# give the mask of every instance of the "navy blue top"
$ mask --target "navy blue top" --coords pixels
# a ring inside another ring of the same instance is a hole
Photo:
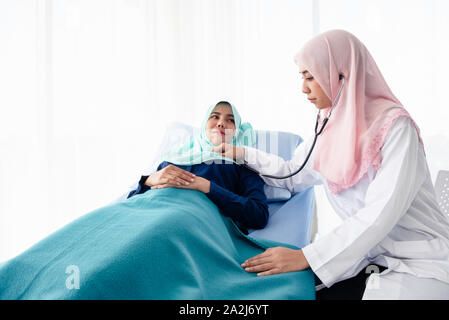
[[[178,167],[210,181],[210,192],[205,194],[209,199],[214,202],[222,214],[233,219],[236,224],[246,233],[248,228],[259,229],[266,226],[268,219],[268,206],[266,197],[264,191],[264,181],[256,174],[244,167],[233,163],[216,163],[212,161],[210,164],[203,163],[191,166],[175,165]],[[129,198],[136,194],[141,194],[152,188],[144,184],[149,176],[142,176],[139,182],[137,189],[130,192],[127,198]],[[157,168],[158,171],[162,169],[171,163],[164,161]]]

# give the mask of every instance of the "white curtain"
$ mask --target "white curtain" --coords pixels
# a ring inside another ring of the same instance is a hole
[[[367,45],[397,96],[408,108],[422,129],[423,135],[435,147],[428,150],[429,156],[435,154],[436,167],[445,165],[444,147],[449,145],[449,130],[446,124],[449,114],[445,97],[449,32],[447,0],[396,1],[304,0],[0,0],[0,261],[11,258],[51,232],[83,214],[109,203],[128,190],[129,186],[137,181],[154,156],[167,124],[175,120],[198,126],[208,105],[227,98],[238,107],[243,117],[257,129],[283,130],[297,133],[306,138],[313,132],[315,109],[301,96],[299,75],[291,57],[313,34],[333,28],[343,28],[355,34]]]
[[[302,100],[298,90],[299,80],[292,58],[294,53],[312,34],[312,1],[224,0],[13,0],[0,0],[0,260],[5,260],[24,250],[41,238],[79,216],[109,203],[127,191],[153,159],[167,124],[173,120],[199,126],[208,106],[222,99],[228,99],[238,107],[243,117],[256,127],[299,131],[301,122],[312,128],[302,117],[310,118],[314,112],[308,105],[301,113]],[[292,121],[285,122],[286,113]]]

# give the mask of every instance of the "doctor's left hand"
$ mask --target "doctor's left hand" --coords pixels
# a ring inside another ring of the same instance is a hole
[[[262,253],[247,260],[241,265],[247,272],[255,273],[256,271],[258,276],[262,276],[303,270],[310,267],[302,251],[303,250],[297,250],[284,247],[272,247],[274,248],[269,248]]]
[[[221,156],[236,160],[244,160],[245,155],[245,151],[243,147],[237,147],[233,145],[225,143],[221,143],[210,150],[213,152],[219,153]]]

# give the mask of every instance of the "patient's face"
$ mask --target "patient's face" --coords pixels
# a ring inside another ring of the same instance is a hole
[[[213,145],[218,145],[222,143],[230,143],[234,137],[235,129],[234,115],[230,106],[226,104],[219,104],[212,111],[206,124],[206,133],[209,140]]]

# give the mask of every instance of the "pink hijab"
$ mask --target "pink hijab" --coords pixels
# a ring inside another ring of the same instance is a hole
[[[314,168],[324,176],[331,191],[337,194],[355,185],[366,173],[372,164],[376,171],[382,163],[381,150],[387,135],[395,120],[400,117],[406,117],[411,119],[419,134],[419,129],[388,86],[371,55],[366,48],[354,35],[342,30],[332,30],[314,37],[304,45],[300,52],[295,55],[295,62],[302,70],[308,70],[329,98],[333,102],[341,86],[340,73],[344,76],[344,87],[327,125],[317,142]],[[327,115],[330,107],[322,111]]]

